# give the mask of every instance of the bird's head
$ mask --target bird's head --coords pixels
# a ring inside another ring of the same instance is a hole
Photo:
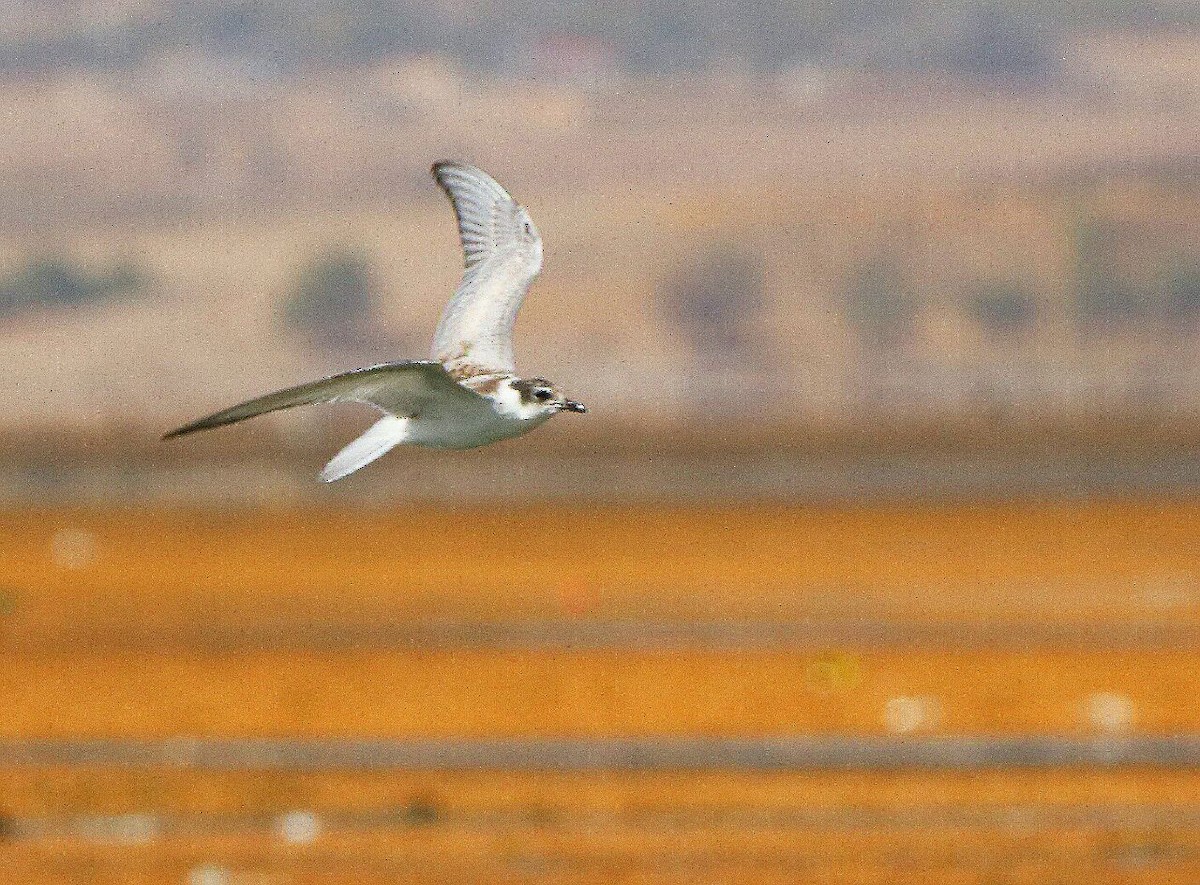
[[[545,419],[559,412],[587,413],[587,409],[583,404],[567,398],[553,383],[541,378],[531,378],[525,379],[515,378],[507,381],[504,386],[508,389],[502,391],[500,399],[509,412],[522,420]]]

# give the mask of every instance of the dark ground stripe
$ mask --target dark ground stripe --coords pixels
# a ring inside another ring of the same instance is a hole
[[[526,501],[688,501],[855,502],[875,500],[1006,500],[1014,496],[1074,500],[1097,496],[1193,494],[1200,488],[1200,451],[1151,453],[1140,457],[1120,453],[1092,456],[1086,454],[997,456],[927,455],[811,457],[795,454],[701,455],[647,454],[613,457],[549,454],[522,450],[469,459],[397,459],[372,467],[371,480],[330,487],[315,480],[319,461],[303,466],[264,459],[215,466],[169,467],[152,464],[113,467],[46,465],[13,466],[0,471],[0,502],[6,506],[59,504],[164,503],[260,506],[266,492],[289,504],[335,502],[385,506],[416,502]]]
[[[1169,736],[1134,736],[1118,738],[1024,737],[923,737],[919,738],[819,737],[720,739],[480,739],[412,741],[386,740],[280,739],[215,740],[190,738],[148,742],[119,740],[11,741],[0,743],[0,766],[92,765],[99,766],[172,766],[219,770],[276,769],[299,770],[364,770],[387,769],[436,770],[601,771],[718,770],[775,771],[798,770],[897,770],[966,771],[983,769],[1151,766],[1170,768],[1200,768],[1200,733]]]
[[[136,625],[63,635],[0,638],[0,651],[67,652],[77,650],[173,650],[182,648],[201,652],[461,649],[538,651],[637,650],[665,651],[678,650],[749,651],[766,650],[823,650],[831,648],[1023,651],[1043,649],[1120,650],[1184,650],[1200,648],[1200,625],[1171,623],[1163,621],[1098,624],[994,623],[927,623],[845,618],[799,622],[736,621],[711,622],[620,620],[527,621],[490,623],[422,622],[389,625],[297,623],[236,627],[212,626],[139,632]]]
[[[590,834],[605,830],[656,832],[716,831],[748,833],[775,830],[822,832],[890,832],[900,836],[925,831],[974,829],[1032,833],[1068,830],[1111,832],[1165,831],[1178,839],[1172,843],[1161,832],[1151,846],[1155,861],[1195,858],[1198,853],[1190,832],[1200,828],[1200,806],[1193,804],[1136,804],[1090,803],[1062,806],[1027,803],[973,806],[921,805],[898,808],[771,808],[583,809],[512,806],[476,811],[441,809],[423,800],[390,808],[311,812],[313,824],[323,830],[372,832],[450,827],[460,830],[516,832],[547,829]],[[7,819],[5,838],[28,840],[63,837],[113,844],[139,844],[165,837],[216,837],[233,835],[272,834],[280,838],[281,813],[193,813],[168,811],[103,814],[47,815]]]

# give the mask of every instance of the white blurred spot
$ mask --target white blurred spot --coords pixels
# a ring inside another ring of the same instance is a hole
[[[321,832],[321,821],[314,812],[301,810],[288,812],[280,816],[276,822],[276,830],[280,838],[287,842],[294,844],[308,844],[318,838]]]
[[[1132,725],[1134,714],[1133,702],[1128,696],[1109,692],[1099,692],[1089,696],[1085,703],[1087,717],[1093,726],[1102,731],[1113,733],[1127,732]]]
[[[940,702],[935,698],[924,696],[899,696],[890,699],[885,703],[884,716],[885,725],[891,733],[906,734],[922,729],[933,729],[940,719]]]
[[[97,539],[92,532],[82,529],[69,527],[60,529],[51,536],[51,558],[55,565],[68,570],[78,570],[88,567],[95,561],[97,553]]]
[[[229,870],[223,867],[214,865],[196,867],[189,871],[186,881],[187,885],[229,885],[232,881],[232,876]]]

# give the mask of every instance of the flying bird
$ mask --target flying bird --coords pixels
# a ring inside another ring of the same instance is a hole
[[[556,385],[540,377],[524,378],[515,373],[512,332],[520,305],[543,263],[542,240],[528,212],[491,176],[470,164],[441,160],[432,166],[432,175],[449,197],[456,215],[465,264],[462,280],[442,315],[435,332],[430,360],[400,361],[354,370],[261,396],[197,420],[164,435],[164,439],[231,424],[273,411],[318,403],[355,402],[373,406],[384,414],[370,428],[335,455],[320,473],[321,480],[331,482],[351,474],[402,444],[441,449],[470,449],[529,432],[560,412],[586,413],[585,405],[565,397]]]

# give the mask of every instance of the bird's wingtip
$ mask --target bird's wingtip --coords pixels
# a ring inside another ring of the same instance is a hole
[[[168,441],[180,437],[191,434],[199,430],[206,429],[209,425],[203,420],[188,424],[174,429],[167,432],[160,437],[160,441]]]

